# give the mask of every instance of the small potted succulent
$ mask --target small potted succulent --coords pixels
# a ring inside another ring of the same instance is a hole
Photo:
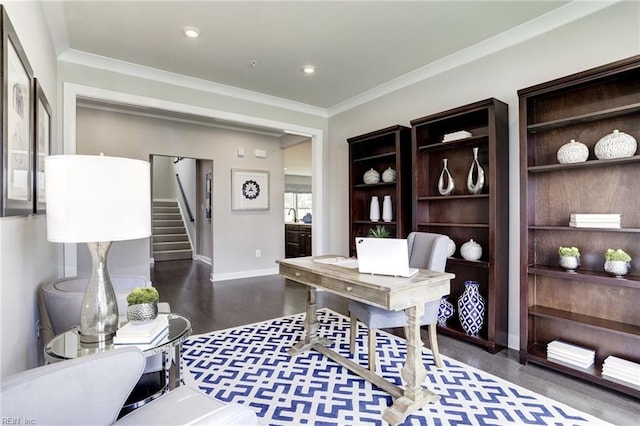
[[[580,265],[580,253],[578,247],[564,247],[560,246],[558,250],[559,258],[559,265],[567,271],[572,272]]]
[[[630,272],[630,263],[632,259],[630,255],[629,255],[621,249],[614,250],[612,249],[607,249],[604,256],[605,258],[604,270],[609,273],[615,276],[620,277],[625,275]]]
[[[159,292],[153,287],[138,287],[127,295],[127,304],[128,302],[127,317],[128,321],[138,325],[147,323],[152,321],[158,316],[158,309],[157,304],[159,300]]]
[[[387,238],[391,235],[390,232],[385,226],[378,225],[374,228],[370,228],[369,234],[371,237],[380,238]]]

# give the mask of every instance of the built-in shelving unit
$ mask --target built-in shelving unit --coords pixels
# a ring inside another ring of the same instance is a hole
[[[635,396],[640,398],[640,389],[606,379],[601,374],[603,361],[610,355],[640,363],[640,207],[638,184],[640,180],[640,155],[612,160],[597,160],[593,149],[599,139],[617,129],[640,139],[640,56],[638,56],[518,91],[520,102],[521,204],[521,265],[520,270],[521,326],[520,358],[523,363],[531,362]],[[589,369],[575,368],[547,359],[547,343],[557,339],[596,351],[595,364]],[[622,228],[578,228],[567,226],[571,213],[621,213]],[[603,271],[604,253],[608,248],[621,248],[633,257],[631,274],[621,278],[614,277]],[[590,153],[586,162],[559,165],[556,155],[559,148],[573,138],[587,145]],[[573,274],[558,267],[558,246],[575,246],[581,250],[581,265]]]
[[[413,188],[413,230],[446,234],[454,241],[457,247],[455,254],[448,259],[446,270],[455,274],[456,278],[452,281],[449,299],[454,305],[464,290],[464,281],[471,280],[480,282],[480,292],[486,302],[484,326],[477,336],[467,335],[462,329],[456,315],[449,319],[445,327],[439,326],[439,332],[486,347],[488,351],[494,353],[506,347],[508,331],[508,196],[509,192],[508,171],[509,146],[508,135],[508,106],[495,98],[486,100],[411,121],[414,181]],[[473,160],[473,150],[477,146],[479,154],[479,162],[485,173],[485,185],[479,194],[470,194],[467,188],[467,176]],[[445,157],[448,161],[448,166],[456,187],[451,195],[440,195],[437,185]],[[480,244],[483,250],[483,256],[477,261],[464,260],[460,254],[460,246],[471,239]],[[444,135],[466,130],[472,136],[443,143]]]
[[[397,125],[348,139],[349,149],[349,187],[350,191],[349,202],[350,221],[349,238],[350,255],[355,255],[355,237],[368,235],[371,229],[379,225],[383,226],[390,231],[390,237],[405,238],[410,230],[411,222],[410,216],[411,208],[411,128]],[[380,204],[380,212],[382,212],[382,203],[385,195],[391,195],[393,216],[391,221],[385,222],[381,219],[377,222],[372,222],[370,218],[370,208],[372,196],[377,196]],[[364,183],[364,175],[368,170],[373,169],[382,175],[389,167],[396,171],[396,179],[392,182]]]

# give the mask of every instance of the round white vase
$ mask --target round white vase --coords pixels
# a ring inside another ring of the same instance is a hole
[[[471,238],[470,240],[463,244],[460,249],[460,253],[462,257],[466,260],[475,261],[480,259],[482,255],[482,247],[476,242]]]

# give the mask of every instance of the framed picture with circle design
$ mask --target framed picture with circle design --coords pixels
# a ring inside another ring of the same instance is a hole
[[[269,210],[269,172],[259,170],[231,169],[231,182],[232,210]]]

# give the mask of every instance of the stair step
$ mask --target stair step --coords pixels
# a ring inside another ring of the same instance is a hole
[[[167,220],[177,220],[182,221],[182,216],[178,213],[155,213],[154,211],[153,215],[153,219],[154,221]]]
[[[177,207],[158,207],[154,206],[153,208],[153,212],[154,214],[159,213],[175,213],[179,214],[181,210]]]
[[[181,219],[179,220],[155,220],[154,218],[153,223],[153,227],[155,228],[168,227],[184,227],[183,221]]]
[[[185,234],[186,232],[185,227],[183,226],[167,227],[155,227],[154,225],[153,229],[153,233],[154,235],[159,234],[157,235],[172,234]]]
[[[158,234],[154,233],[153,238],[153,242],[155,243],[170,242],[178,242],[189,241],[188,238],[187,234],[179,234],[181,233],[173,234]]]
[[[160,201],[154,200],[153,203],[153,207],[177,207],[177,201]]]
[[[176,250],[191,250],[191,246],[188,240],[187,241],[165,242],[156,242],[154,241],[153,245],[153,249],[154,253],[156,252]]]
[[[168,250],[170,251],[166,251],[154,252],[153,256],[155,262],[160,261],[178,260],[187,259],[192,259],[192,250]]]

